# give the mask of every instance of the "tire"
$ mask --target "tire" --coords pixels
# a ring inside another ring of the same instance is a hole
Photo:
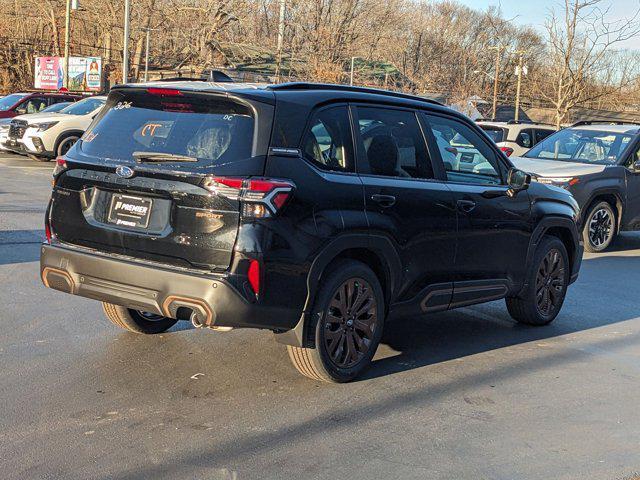
[[[63,138],[59,143],[56,149],[56,153],[58,157],[65,155],[69,150],[81,137],[77,135],[70,135]]]
[[[520,296],[506,299],[507,308],[512,318],[520,323],[536,326],[547,325],[554,320],[562,308],[570,278],[570,266],[565,246],[559,238],[552,236],[544,236],[539,244],[527,274],[527,286]],[[551,304],[545,303],[546,298]]]
[[[384,323],[385,309],[383,292],[378,279],[371,269],[361,262],[347,260],[338,264],[323,276],[322,283],[316,295],[311,318],[314,335],[314,348],[306,348],[287,346],[289,356],[293,364],[301,374],[315,380],[338,383],[351,381],[369,366],[381,339]],[[349,312],[350,308],[359,303],[360,314]],[[341,302],[343,298],[346,305]]]
[[[617,222],[616,214],[612,206],[607,201],[601,201],[592,205],[588,210],[586,215],[582,233],[583,237],[585,251],[592,253],[598,253],[604,251],[610,246],[617,234],[616,228]]]
[[[156,334],[164,332],[173,326],[178,320],[153,314],[147,313],[108,303],[102,302],[103,309],[108,319],[115,325],[128,331],[140,334]]]

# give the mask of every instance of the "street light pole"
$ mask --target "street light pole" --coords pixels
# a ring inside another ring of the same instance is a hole
[[[70,43],[70,35],[71,13],[72,0],[67,0],[66,3],[65,31],[65,37],[64,60],[64,65],[63,84],[66,89],[68,89],[69,81],[69,65]]]
[[[122,71],[123,83],[128,83],[129,63],[129,48],[130,26],[130,0],[125,0],[124,28],[123,55],[123,62]]]
[[[521,83],[523,71],[523,61],[524,51],[518,51],[516,52],[519,56],[517,71],[517,90],[516,95],[515,110],[514,119],[517,123],[519,120],[520,101],[521,87]]]
[[[496,51],[495,75],[494,82],[493,103],[492,112],[492,120],[496,120],[497,110],[497,101],[499,81],[499,75],[501,55],[502,50],[506,47],[501,45],[493,46],[488,48],[497,50]]]

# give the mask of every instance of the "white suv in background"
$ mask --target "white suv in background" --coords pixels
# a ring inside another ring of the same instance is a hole
[[[16,150],[12,150],[12,146],[4,145],[8,142],[9,136],[10,125],[14,118],[8,118],[6,119],[0,119],[0,151],[10,151],[17,153],[24,154],[24,152]],[[29,114],[21,115],[15,118],[27,120],[33,115],[37,115],[46,113],[50,114],[59,112],[74,102],[61,102],[50,105],[37,114]],[[21,144],[21,138],[17,140]]]
[[[21,128],[25,128],[21,141],[24,146],[25,153],[36,160],[45,161],[64,155],[83,134],[105,103],[107,96],[95,96],[84,99],[66,107],[58,113],[49,114],[43,113],[29,116],[28,121],[15,118],[12,123],[17,122],[22,122]]]
[[[489,136],[507,156],[521,156],[535,145],[548,136],[556,132],[556,130],[553,126],[539,123],[510,121],[506,122],[478,121],[478,126],[484,130]]]

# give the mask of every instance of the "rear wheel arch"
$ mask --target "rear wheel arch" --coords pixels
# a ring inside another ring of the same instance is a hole
[[[383,292],[386,308],[393,302],[395,290],[400,283],[402,272],[401,260],[393,243],[388,237],[373,235],[346,234],[337,238],[324,248],[312,263],[307,279],[307,297],[302,315],[296,326],[290,331],[276,335],[278,341],[289,345],[309,347],[313,342],[313,328],[308,328],[311,322],[311,313],[316,295],[322,283],[324,277],[344,261],[353,260],[363,263],[372,270],[380,282]]]

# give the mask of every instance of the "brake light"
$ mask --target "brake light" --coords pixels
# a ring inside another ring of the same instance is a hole
[[[260,263],[256,260],[251,260],[249,265],[248,272],[248,280],[251,287],[255,294],[258,295],[260,288]]]
[[[515,150],[509,147],[503,146],[504,147],[500,147],[500,150],[505,153],[506,156],[509,157],[513,154],[514,151]]]
[[[178,89],[158,88],[151,87],[147,89],[147,93],[158,96],[183,96],[182,92]]]
[[[239,200],[242,204],[242,217],[257,218],[265,218],[276,214],[286,203],[292,195],[295,185],[289,181],[264,178],[254,178],[248,179],[224,177],[215,177],[206,179],[203,186],[211,192],[232,200]]]
[[[65,170],[69,167],[68,166],[64,157],[58,157],[56,160],[56,165],[53,171],[52,176],[53,176],[52,183],[52,187],[54,187],[55,186],[57,177]]]
[[[52,234],[50,226],[48,220],[46,220],[45,223],[45,234],[47,243],[51,243],[52,238]]]
[[[445,150],[452,154],[457,156],[458,155],[458,151],[457,148],[453,147],[445,147]]]

